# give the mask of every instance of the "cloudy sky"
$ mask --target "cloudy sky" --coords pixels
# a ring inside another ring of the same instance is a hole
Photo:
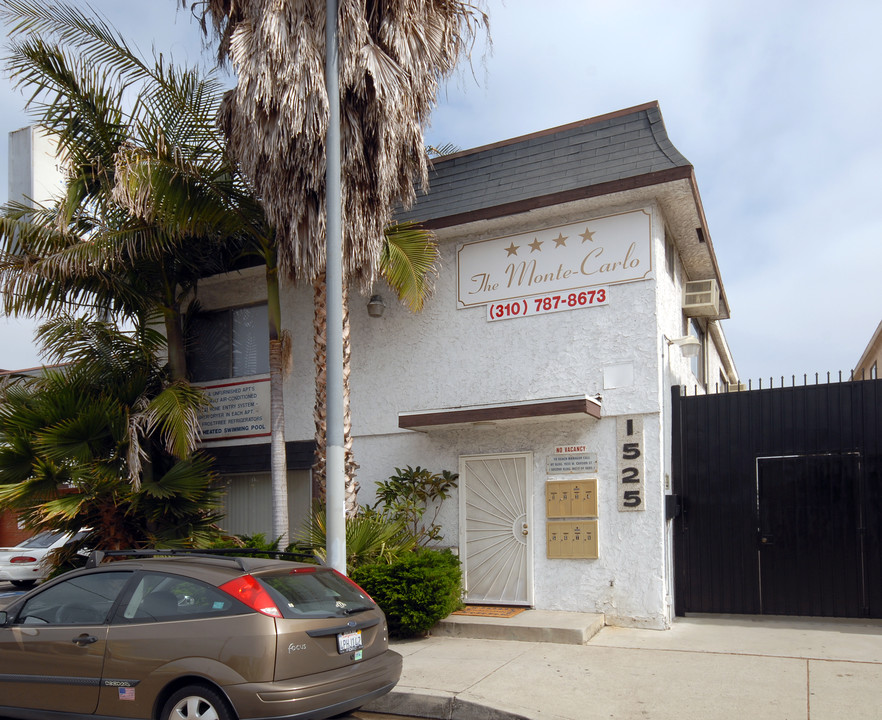
[[[882,214],[878,213],[882,151],[878,121],[882,111],[882,45],[878,40],[882,6],[877,0],[843,0],[837,4],[812,0],[734,0],[726,4],[705,0],[545,0],[488,0],[493,51],[484,58],[484,46],[475,48],[472,63],[447,84],[427,135],[427,142],[470,148],[655,100],[659,102],[670,140],[694,166],[733,317],[722,325],[744,380],[851,370],[882,317],[882,285],[877,276],[882,266]],[[154,47],[181,62],[206,60],[197,28],[173,0],[102,0],[92,3],[146,53]],[[37,363],[27,327],[0,320],[0,367],[24,367]],[[0,80],[0,133],[27,125],[22,98]],[[0,165],[6,167],[6,143],[0,143]]]

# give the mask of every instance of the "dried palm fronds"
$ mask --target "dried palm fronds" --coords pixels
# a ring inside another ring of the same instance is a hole
[[[338,23],[342,137],[344,270],[366,288],[375,280],[383,241],[383,231],[396,205],[410,206],[415,197],[414,182],[427,183],[428,169],[422,131],[432,109],[440,82],[452,72],[457,61],[469,52],[478,31],[487,24],[487,16],[478,6],[455,0],[340,0]],[[313,281],[323,273],[325,261],[325,146],[329,112],[324,76],[325,52],[325,0],[206,0],[201,4],[203,27],[209,19],[219,40],[219,56],[231,61],[239,81],[226,97],[220,116],[232,152],[255,187],[279,238],[280,264],[294,280]]]

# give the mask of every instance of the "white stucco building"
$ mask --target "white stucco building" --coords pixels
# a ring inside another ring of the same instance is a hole
[[[374,484],[406,465],[460,472],[459,489],[443,508],[444,544],[456,547],[463,561],[468,601],[571,611],[604,612],[608,624],[665,628],[673,617],[670,523],[670,387],[675,383],[710,391],[739,380],[719,321],[728,317],[728,306],[692,167],[669,141],[657,103],[648,104],[434,160],[430,191],[402,219],[422,220],[437,233],[443,258],[434,293],[421,315],[412,314],[379,286],[387,307],[382,317],[371,317],[360,295],[351,299],[352,351],[351,404],[361,503],[372,503]],[[202,345],[199,353],[218,362],[202,380],[216,399],[215,410],[205,419],[206,447],[216,455],[229,487],[229,531],[269,533],[268,374],[259,352],[240,352],[244,341],[265,324],[265,285],[262,267],[203,281],[198,295],[209,324],[228,334],[227,345]],[[285,384],[292,527],[309,511],[313,392],[312,288],[286,287],[282,319],[293,340],[291,371]]]
[[[58,144],[55,138],[37,126],[30,125],[9,133],[8,138],[8,200],[30,205],[50,202],[63,189],[63,175],[58,157]]]

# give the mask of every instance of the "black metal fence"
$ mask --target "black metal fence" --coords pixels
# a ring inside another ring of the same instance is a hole
[[[673,492],[680,496],[681,514],[674,520],[676,613],[702,612],[882,618],[882,381],[849,379],[841,382],[818,382],[818,376],[779,386],[689,396],[679,387],[673,389]]]

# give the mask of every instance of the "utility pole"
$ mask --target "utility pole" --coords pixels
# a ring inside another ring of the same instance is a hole
[[[326,0],[326,46],[325,79],[329,105],[329,118],[326,145],[327,150],[326,181],[326,252],[327,334],[326,357],[327,369],[326,466],[326,554],[328,565],[346,575],[344,407],[343,386],[343,249],[341,177],[342,173],[340,117],[339,64],[337,24],[338,16],[338,0]]]

